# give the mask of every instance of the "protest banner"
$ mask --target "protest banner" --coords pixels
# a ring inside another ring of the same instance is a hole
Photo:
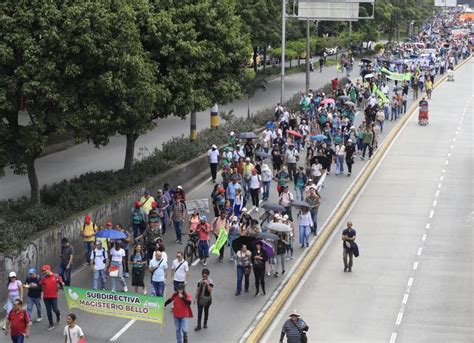
[[[73,287],[65,287],[65,293],[67,304],[69,309],[77,308],[83,311],[100,315],[110,316],[143,321],[162,325],[164,316],[164,304],[163,297],[155,297],[131,293],[116,293],[109,291],[103,291]]]
[[[382,68],[382,72],[385,73],[387,78],[391,80],[400,81],[410,81],[412,74],[410,73],[398,73],[392,72],[385,68]]]
[[[212,253],[218,255],[219,255],[219,251],[222,247],[225,243],[226,244],[228,237],[228,235],[226,231],[223,227],[221,227],[218,238],[217,239],[211,252]]]
[[[190,215],[194,213],[196,211],[200,213],[201,214],[206,213],[210,213],[210,210],[209,203],[208,199],[198,199],[194,200],[189,200],[185,201],[187,214]]]

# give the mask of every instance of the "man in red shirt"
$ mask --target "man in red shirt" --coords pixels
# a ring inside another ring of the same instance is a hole
[[[64,288],[64,283],[59,275],[51,271],[51,265],[45,265],[41,268],[44,275],[38,284],[43,287],[43,299],[46,309],[49,325],[48,330],[54,329],[54,324],[53,320],[52,311],[54,311],[56,315],[58,325],[60,321],[60,312],[58,308],[58,286],[60,285]]]
[[[29,336],[29,328],[31,325],[31,321],[28,314],[26,310],[23,309],[23,303],[21,299],[15,299],[13,306],[13,310],[8,314],[5,333],[6,336],[10,330],[10,335],[13,343],[23,343],[25,339]]]
[[[207,221],[207,216],[204,215],[200,217],[200,222],[197,227],[196,231],[199,237],[198,246],[198,254],[200,262],[205,266],[207,263],[207,259],[209,256],[209,234],[211,229],[209,224]]]

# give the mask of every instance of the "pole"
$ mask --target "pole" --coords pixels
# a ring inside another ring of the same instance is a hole
[[[191,112],[190,130],[190,137],[191,141],[195,141],[197,137],[197,133],[196,116],[196,112],[192,111],[194,112]]]
[[[351,47],[352,39],[352,21],[349,21],[349,48]]]
[[[280,103],[282,106],[284,99],[284,89],[285,67],[285,44],[286,36],[285,38],[286,32],[285,33],[286,27],[285,29],[286,21],[286,0],[282,0],[282,23],[281,44],[281,76]]]
[[[214,104],[210,111],[210,119],[211,129],[217,129],[219,125],[218,106],[217,104]]]
[[[307,20],[306,31],[306,94],[310,93],[309,92],[310,86],[310,22],[311,21]]]

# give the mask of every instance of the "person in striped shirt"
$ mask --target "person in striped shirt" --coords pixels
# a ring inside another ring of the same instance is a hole
[[[308,325],[304,322],[297,310],[293,310],[290,314],[290,318],[286,320],[282,328],[280,339],[280,343],[282,343],[286,334],[287,337],[287,343],[305,343],[308,341],[307,338],[306,333],[309,329]]]

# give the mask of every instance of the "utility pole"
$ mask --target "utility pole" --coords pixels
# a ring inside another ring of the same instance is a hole
[[[197,137],[197,133],[196,116],[196,112],[194,111],[191,112],[190,125],[190,137],[191,141],[195,141]]]
[[[311,21],[307,20],[306,31],[306,94],[308,94],[310,87],[310,22]]]
[[[285,87],[284,83],[285,75],[285,55],[286,33],[286,0],[282,0],[282,26],[281,47],[281,75],[280,104],[282,105],[284,101],[284,91]]]

